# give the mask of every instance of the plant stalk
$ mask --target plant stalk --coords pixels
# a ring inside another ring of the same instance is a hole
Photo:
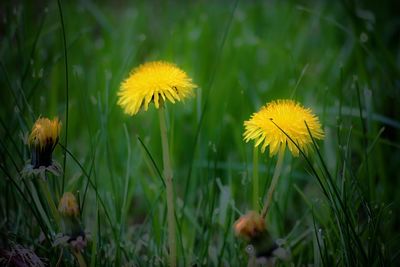
[[[160,106],[159,111],[160,127],[162,143],[163,158],[164,172],[164,177],[166,185],[167,203],[167,210],[168,230],[168,234],[169,256],[169,266],[174,267],[176,266],[176,227],[175,222],[174,199],[173,180],[173,176],[170,159],[169,152],[169,146],[168,142],[166,122],[165,115],[165,110],[163,106]]]
[[[87,267],[86,263],[80,251],[77,251],[73,250],[73,253],[78,263],[79,267]]]
[[[253,209],[258,212],[259,210],[259,179],[258,156],[258,147],[254,147],[253,152],[253,196]]]
[[[57,227],[58,228],[59,228],[61,224],[60,225],[61,221],[60,216],[53,200],[49,189],[47,181],[41,178],[38,179],[41,190],[45,196],[51,211],[53,219],[55,220]]]
[[[280,176],[282,170],[285,151],[285,146],[281,145],[278,153],[278,157],[271,184],[267,193],[267,198],[265,204],[265,205],[261,214],[262,217],[265,218],[269,210],[271,204],[272,198],[274,192]]]

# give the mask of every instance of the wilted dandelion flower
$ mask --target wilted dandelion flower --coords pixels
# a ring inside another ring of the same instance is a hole
[[[254,211],[249,211],[247,214],[242,216],[235,222],[234,227],[235,232],[237,236],[240,236],[246,239],[251,239],[256,237],[262,233],[266,230],[265,221],[263,217],[258,213]]]
[[[79,208],[78,203],[74,195],[70,192],[65,192],[60,200],[58,208],[58,210],[62,216],[69,217],[77,217],[79,214]]]
[[[191,95],[194,88],[196,87],[191,78],[182,70],[175,65],[167,62],[159,61],[144,63],[133,70],[127,79],[123,81],[120,87],[118,104],[124,109],[125,113],[132,115],[136,114],[142,106],[147,110],[150,102],[154,102],[155,107],[159,108],[166,99],[174,103],[176,101],[180,101]]]
[[[31,164],[36,168],[43,166],[47,167],[51,165],[52,161],[52,153],[54,149],[58,142],[61,126],[61,124],[57,117],[52,120],[45,118],[39,118],[33,126],[28,140],[32,155]]]
[[[304,107],[292,100],[276,100],[268,103],[259,111],[251,116],[250,120],[244,122],[245,129],[244,138],[247,143],[250,140],[255,140],[256,147],[263,143],[261,149],[263,153],[268,145],[269,146],[270,156],[277,154],[282,145],[284,149],[286,145],[294,156],[299,156],[299,151],[295,144],[287,137],[289,136],[306,154],[312,144],[312,140],[309,134],[305,122],[307,124],[314,139],[322,139],[324,134],[317,116],[313,114],[312,110]],[[277,126],[281,128],[280,130]]]
[[[58,142],[61,128],[61,123],[56,117],[52,120],[45,118],[39,118],[34,124],[28,138],[27,142],[29,145],[31,152],[31,158],[24,168],[21,173],[23,177],[35,176],[39,176],[45,179],[47,170],[57,176],[61,176],[61,166],[57,162],[52,159],[52,154]]]
[[[63,233],[57,237],[53,245],[55,246],[62,245],[66,245],[71,247],[75,251],[82,251],[86,246],[87,242],[85,233],[80,221],[79,214],[80,213],[79,208],[78,202],[76,198],[73,193],[69,192],[65,192],[59,202],[58,211],[62,217]]]

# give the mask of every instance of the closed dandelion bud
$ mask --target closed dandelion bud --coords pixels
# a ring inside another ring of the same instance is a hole
[[[254,211],[250,211],[245,215],[241,216],[234,224],[234,228],[236,235],[246,239],[249,240],[253,239],[261,234],[266,231],[266,228],[264,218],[258,213]]]
[[[79,211],[79,206],[76,197],[70,192],[65,192],[60,200],[58,208],[59,213],[62,217],[63,233],[65,237],[69,237],[67,241],[74,249],[79,251],[83,250],[86,245],[86,236],[81,224],[79,216],[80,212]]]
[[[263,262],[268,261],[276,257],[281,259],[285,258],[280,254],[287,253],[285,254],[288,258],[289,252],[284,249],[275,242],[273,240],[267,231],[265,221],[263,217],[258,213],[254,211],[250,211],[245,215],[241,216],[235,223],[234,228],[236,235],[241,237],[245,239],[248,243],[246,250],[250,256],[257,258],[257,262]]]
[[[36,169],[42,166],[47,167],[52,165],[52,153],[59,140],[59,136],[61,127],[61,122],[56,117],[52,120],[45,118],[39,118],[35,123],[32,128],[31,132],[29,136],[29,144],[31,151],[32,156],[31,160],[31,164],[35,170]]]
[[[78,217],[79,213],[79,207],[76,199],[74,195],[70,192],[65,192],[61,199],[59,203],[58,209],[61,215],[65,217]]]

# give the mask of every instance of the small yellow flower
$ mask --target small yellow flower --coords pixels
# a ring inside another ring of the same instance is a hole
[[[31,147],[36,147],[43,151],[47,147],[51,147],[53,151],[53,149],[59,140],[59,136],[61,127],[61,122],[56,117],[52,120],[45,118],[38,118],[32,128],[29,138],[29,143]]]
[[[234,227],[235,232],[237,236],[240,236],[246,239],[251,239],[259,235],[265,231],[266,227],[264,219],[260,214],[254,211],[249,211],[247,214],[242,216],[235,222]]]
[[[284,149],[288,145],[289,149],[294,156],[299,156],[299,151],[295,145],[285,134],[285,133],[296,142],[300,149],[307,153],[312,143],[312,140],[307,130],[306,122],[313,137],[317,139],[323,139],[324,134],[317,116],[312,113],[311,109],[305,108],[295,101],[289,100],[277,100],[266,104],[261,110],[251,116],[250,120],[244,122],[245,129],[244,140],[247,142],[252,139],[256,141],[255,144],[256,147],[264,142],[261,148],[263,153],[268,145],[269,146],[270,156],[276,155],[282,145]],[[281,128],[280,130],[277,126]]]
[[[119,96],[118,103],[124,110],[127,114],[132,115],[137,114],[142,105],[146,111],[150,102],[154,102],[156,109],[167,99],[173,103],[176,101],[180,101],[191,95],[192,95],[194,87],[196,87],[191,78],[182,70],[173,64],[161,61],[156,61],[143,64],[133,70],[127,79],[122,82],[118,95]]]
[[[79,207],[76,199],[74,195],[70,192],[65,192],[60,200],[58,208],[58,210],[62,216],[69,217],[77,217],[79,214]]]

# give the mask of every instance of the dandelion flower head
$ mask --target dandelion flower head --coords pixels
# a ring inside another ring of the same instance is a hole
[[[265,222],[263,217],[258,213],[254,211],[249,211],[248,213],[242,216],[235,222],[234,227],[235,232],[237,236],[240,236],[247,239],[251,239],[257,236],[266,230]]]
[[[58,142],[61,128],[61,123],[57,117],[52,120],[46,118],[38,118],[32,128],[29,138],[29,143],[31,147],[39,148],[41,150],[49,149],[52,151]]]
[[[256,147],[262,143],[261,149],[263,153],[268,145],[269,146],[270,156],[276,155],[281,147],[286,148],[286,144],[294,156],[299,156],[299,151],[295,144],[288,138],[288,136],[298,145],[300,149],[307,153],[310,148],[312,141],[307,129],[307,125],[314,139],[323,139],[324,134],[317,116],[313,114],[312,109],[305,108],[295,101],[289,100],[278,100],[267,103],[259,112],[253,114],[249,120],[244,122],[245,129],[244,136],[244,141],[255,140]],[[280,130],[277,126],[281,128]]]
[[[70,192],[65,192],[60,200],[58,208],[58,210],[62,216],[69,217],[77,217],[79,214],[79,207],[76,199],[74,195]]]
[[[119,96],[118,103],[128,115],[134,115],[139,112],[140,108],[143,107],[147,110],[150,102],[154,102],[155,107],[158,108],[167,100],[173,103],[176,101],[180,101],[192,95],[194,87],[196,87],[191,78],[182,70],[175,65],[171,63],[160,61],[156,61],[143,64],[133,70],[127,79],[122,82],[118,95]]]

